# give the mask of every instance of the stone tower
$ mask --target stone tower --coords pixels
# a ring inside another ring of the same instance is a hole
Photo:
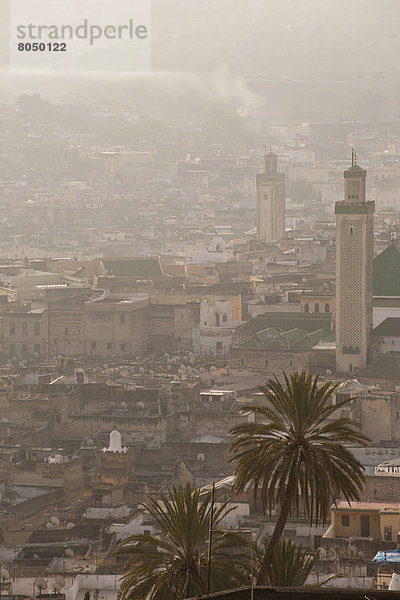
[[[271,152],[265,156],[264,173],[257,174],[257,238],[268,241],[282,239],[285,231],[285,173],[278,173],[277,164],[277,156]]]
[[[353,158],[351,167],[344,172],[344,200],[335,204],[336,224],[336,371],[343,373],[350,373],[356,369],[365,366],[369,361],[369,342],[372,329],[373,270],[373,218],[375,207],[374,202],[366,202],[366,170],[355,164]]]

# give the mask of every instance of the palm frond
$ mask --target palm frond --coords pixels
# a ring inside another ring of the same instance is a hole
[[[148,501],[143,506],[152,515],[160,536],[138,534],[130,536],[121,543],[117,554],[127,557],[121,589],[124,600],[176,600],[196,595],[201,595],[206,592],[208,568],[208,548],[211,512],[211,492],[200,498],[200,490],[192,490],[188,484],[186,487],[174,488],[158,498],[149,494]],[[211,592],[244,584],[249,570],[249,552],[247,543],[238,533],[225,531],[220,526],[221,522],[232,509],[227,501],[214,508],[212,521],[213,541],[211,551]]]

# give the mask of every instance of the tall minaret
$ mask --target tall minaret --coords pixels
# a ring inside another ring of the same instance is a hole
[[[372,310],[373,288],[372,278],[373,258],[373,219],[375,203],[366,201],[366,171],[355,163],[355,156],[353,151],[352,166],[344,172],[344,200],[335,204],[336,224],[336,371],[349,374],[356,369],[365,366],[369,361],[369,344],[372,327]]]
[[[271,152],[265,155],[265,159],[264,173],[257,174],[257,238],[268,241],[273,240],[279,240],[283,238],[285,230],[285,173],[278,173],[277,164],[277,156]]]

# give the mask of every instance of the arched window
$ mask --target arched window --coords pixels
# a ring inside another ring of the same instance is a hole
[[[319,313],[319,303],[315,303],[315,313]]]
[[[354,235],[354,227],[352,226],[350,226],[349,231],[349,233],[351,236]]]
[[[305,312],[308,313],[309,313],[309,304],[307,303],[305,303],[304,308]]]
[[[329,313],[330,311],[330,307],[328,303],[326,303],[325,306],[325,313]]]

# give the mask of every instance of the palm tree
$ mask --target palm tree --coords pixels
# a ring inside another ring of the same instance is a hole
[[[221,528],[221,522],[232,509],[227,508],[228,501],[216,507],[212,505],[211,492],[200,498],[200,490],[192,490],[189,483],[185,488],[173,489],[158,499],[149,495],[149,502],[142,505],[152,516],[160,532],[159,536],[140,534],[130,536],[121,543],[118,554],[127,556],[121,589],[122,597],[128,600],[176,600],[205,594],[208,586],[208,575],[210,575],[210,592],[243,585],[247,582],[249,549],[246,541],[237,533],[225,531]],[[210,571],[208,571],[208,544],[211,530],[212,537]]]
[[[292,540],[281,540],[278,544],[272,558],[268,583],[269,585],[283,587],[303,587],[318,557],[318,552],[311,553],[309,547],[305,548],[300,544],[298,547]]]
[[[364,481],[363,466],[343,444],[349,443],[366,445],[369,440],[360,430],[360,425],[349,418],[340,416],[340,411],[351,400],[344,400],[332,406],[331,397],[338,384],[327,382],[319,386],[318,378],[304,372],[288,375],[283,373],[285,385],[281,384],[277,377],[268,380],[265,386],[260,388],[268,402],[268,406],[255,406],[244,409],[265,421],[240,424],[231,430],[236,439],[231,448],[232,460],[237,461],[235,469],[235,489],[240,492],[249,485],[253,485],[255,497],[260,487],[261,499],[264,511],[278,509],[278,517],[261,566],[258,583],[265,584],[270,573],[272,556],[277,547],[290,513],[295,511],[298,515],[301,501],[310,521],[325,523],[329,507],[336,497],[343,496],[348,502],[359,499],[359,491]]]

